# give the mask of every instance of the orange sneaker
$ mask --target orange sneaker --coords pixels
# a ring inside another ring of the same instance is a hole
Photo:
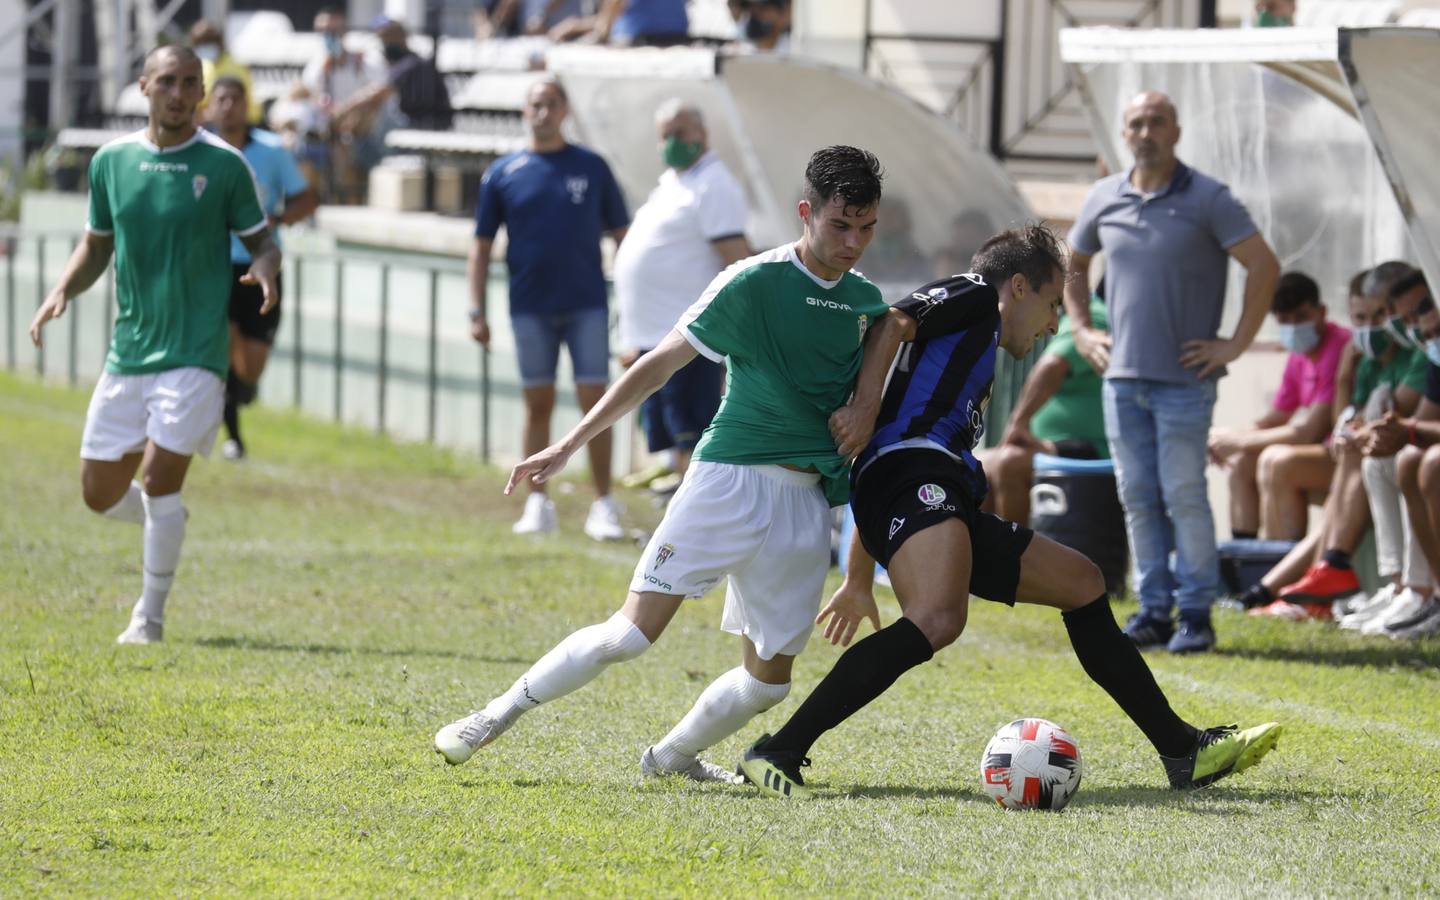
[[[1279,618],[1291,621],[1302,621],[1312,619],[1330,621],[1333,617],[1330,603],[1292,602],[1285,599],[1278,599],[1269,604],[1249,610],[1247,615]]]
[[[1361,586],[1353,569],[1337,569],[1322,560],[1312,565],[1298,581],[1283,587],[1277,593],[1277,598],[1294,603],[1327,604],[1337,599],[1361,591]]]

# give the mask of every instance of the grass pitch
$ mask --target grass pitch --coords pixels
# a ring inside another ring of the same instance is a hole
[[[1173,794],[1144,738],[1080,671],[1055,612],[976,603],[965,636],[817,746],[810,776],[820,799],[800,806],[770,801],[747,789],[638,781],[638,755],[685,711],[702,686],[739,660],[737,639],[718,632],[719,596],[689,604],[650,654],[610,671],[580,694],[536,711],[464,767],[449,768],[429,749],[432,731],[504,687],[563,635],[614,611],[638,551],[580,537],[585,492],[560,498],[564,535],[538,543],[509,535],[519,504],[499,496],[502,475],[429,448],[403,447],[261,409],[247,418],[252,461],[197,463],[185,495],[193,515],[163,644],[155,648],[115,647],[140,581],[140,530],[93,516],[79,502],[76,453],[87,396],[0,375],[0,895],[355,895],[894,896],[898,895],[1273,896],[1436,895],[1440,884],[1440,640],[1413,645],[1219,613],[1221,652],[1197,658],[1148,657],[1178,711],[1200,725],[1280,719],[1288,728],[1278,751],[1257,768],[1199,793]],[[1086,772],[1077,800],[1062,814],[1004,814],[978,790],[977,758],[995,727],[1026,714],[1056,719],[1079,738]],[[775,727],[835,661],[836,650],[812,640],[789,700],[709,755],[728,764],[761,729]],[[630,498],[632,525],[650,525],[658,516],[639,495]]]

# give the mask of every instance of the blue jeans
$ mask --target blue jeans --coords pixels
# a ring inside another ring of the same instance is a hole
[[[1136,584],[1142,611],[1153,617],[1169,619],[1173,607],[1178,605],[1181,618],[1207,619],[1219,587],[1218,558],[1213,520],[1206,489],[1207,440],[1216,396],[1215,381],[1183,385],[1150,379],[1106,379],[1102,393],[1106,432],[1115,465],[1116,479],[1135,563]]]
[[[560,348],[563,342],[569,351],[575,383],[605,385],[609,379],[609,325],[608,312],[605,306],[556,314],[524,314],[512,312],[511,317],[522,386],[528,388],[552,385],[556,379]]]

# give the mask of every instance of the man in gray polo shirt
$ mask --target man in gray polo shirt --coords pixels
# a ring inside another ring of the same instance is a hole
[[[1181,132],[1173,102],[1164,94],[1149,91],[1136,97],[1123,112],[1122,135],[1136,162],[1133,170],[1099,180],[1092,188],[1068,237],[1072,252],[1064,305],[1073,322],[1077,350],[1105,379],[1103,401],[1107,432],[1136,565],[1141,609],[1127,624],[1126,631],[1140,647],[1166,646],[1173,652],[1207,651],[1215,645],[1209,613],[1219,586],[1214,526],[1205,486],[1206,446],[1219,376],[1250,345],[1266,314],[1279,272],[1279,262],[1248,214],[1224,184],[1179,162],[1174,149]],[[1225,297],[1228,255],[1247,268],[1242,315],[1231,338],[1217,338]],[[1090,328],[1088,268],[1094,254],[1106,253],[1106,295],[1110,334]],[[1171,618],[1178,605],[1178,628]]]

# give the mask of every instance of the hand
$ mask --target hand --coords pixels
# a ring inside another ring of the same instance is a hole
[[[249,270],[239,278],[240,283],[250,285],[260,284],[262,292],[262,303],[259,311],[262,316],[272,310],[279,300],[279,291],[275,272],[268,266],[257,266],[253,264]]]
[[[1007,429],[1002,439],[1002,443],[1019,447],[1036,452],[1050,452],[1047,446],[1050,442],[1043,441],[1035,436],[1028,427],[1012,423]]]
[[[1187,368],[1199,368],[1197,378],[1204,379],[1223,368],[1239,356],[1243,348],[1230,339],[1198,340],[1186,341],[1182,348],[1182,353],[1179,358],[1180,364]]]
[[[504,490],[505,495],[510,495],[516,486],[526,479],[532,484],[539,485],[544,483],[564,469],[572,452],[563,448],[560,444],[556,444],[530,457],[514,467]]]
[[[1365,456],[1376,457],[1388,457],[1393,456],[1408,443],[1409,431],[1408,425],[1396,417],[1393,412],[1387,412],[1381,419],[1373,423],[1368,429],[1362,449]]]
[[[626,369],[630,368],[641,357],[641,351],[636,348],[630,348],[623,351],[618,358],[619,364]]]
[[[482,317],[471,319],[471,325],[470,330],[472,339],[484,347],[488,348],[490,340],[490,328],[486,319]]]
[[[816,624],[825,624],[824,637],[834,645],[848,646],[862,620],[869,619],[876,630],[880,629],[881,625],[872,590],[854,587],[847,578],[816,617]]]
[[[41,335],[41,329],[48,321],[58,318],[63,315],[68,306],[68,301],[63,290],[58,289],[48,294],[32,320],[29,331],[32,341],[37,348],[43,346]]]
[[[1091,327],[1081,327],[1074,330],[1075,347],[1080,354],[1098,374],[1103,374],[1108,367],[1112,342],[1111,336],[1106,332]]]
[[[1330,447],[1331,456],[1338,461],[1358,451],[1363,444],[1365,433],[1365,425],[1357,420],[1353,421],[1335,432]]]
[[[1212,461],[1218,465],[1224,465],[1228,463],[1231,457],[1235,456],[1245,450],[1240,433],[1221,429],[1216,429],[1210,434],[1207,446],[1208,453]]]
[[[853,401],[832,414],[829,420],[829,427],[837,447],[837,453],[849,463],[868,445],[873,432],[877,410],[867,405],[856,405]]]

